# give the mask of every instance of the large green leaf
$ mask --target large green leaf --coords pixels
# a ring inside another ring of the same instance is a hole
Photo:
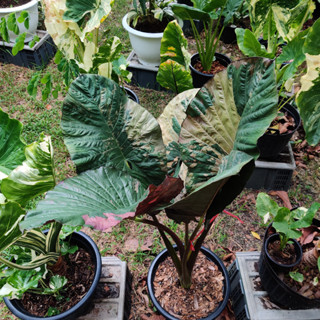
[[[301,83],[302,85],[297,97],[296,102],[298,106],[303,123],[306,134],[306,139],[310,145],[317,145],[320,141],[320,55],[312,56],[306,53],[308,69],[306,74],[301,78]]]
[[[236,137],[234,143],[233,149],[245,152],[257,159],[259,153],[256,146],[258,138],[264,134],[277,113],[278,96],[274,63],[272,60],[257,58],[252,58],[241,61],[237,61],[231,64],[228,69],[229,75],[232,79],[233,92],[237,111],[241,117],[240,123],[237,128]]]
[[[235,31],[236,33],[237,39],[237,43],[239,47],[239,48],[246,56],[253,57],[257,56],[258,57],[274,58],[274,54],[272,51],[271,53],[266,50],[264,46],[260,44],[260,43],[256,38],[252,31],[248,29],[237,28]]]
[[[30,229],[41,225],[48,221],[53,220],[66,224],[76,226],[85,224],[85,220],[91,222],[90,218],[102,218],[107,221],[109,217],[113,220],[121,221],[122,217],[127,217],[130,213],[134,214],[136,208],[141,201],[145,199],[148,193],[145,187],[143,187],[139,181],[133,178],[126,172],[106,167],[102,167],[96,170],[90,170],[75,177],[70,178],[59,184],[51,191],[48,192],[45,199],[40,201],[36,209],[29,212],[24,221],[20,224],[22,228]]]
[[[1,143],[0,148],[0,180],[7,176],[11,171],[19,165],[25,160],[25,156],[24,151],[25,145],[21,138],[22,125],[19,121],[14,119],[10,119],[8,115],[0,109],[0,139]]]
[[[22,220],[26,213],[20,206],[20,205],[14,202],[8,202],[5,204],[0,204],[0,235],[1,233],[0,242],[0,252],[1,252],[10,245],[22,235],[19,226],[19,222]]]
[[[199,20],[205,22],[207,22],[211,20],[210,15],[206,12],[200,9],[186,5],[182,4],[173,4],[172,6],[172,10],[174,14],[178,17],[183,20]]]
[[[54,187],[55,183],[53,163],[53,151],[50,138],[42,135],[37,142],[35,142],[27,146],[25,150],[26,159],[21,166],[19,166],[12,171],[7,178],[2,181],[1,188],[2,192],[8,200],[12,200],[24,207],[27,201],[45,192]]]
[[[65,142],[79,172],[100,167],[110,163],[118,169],[130,171],[131,175],[147,183],[159,184],[164,178],[165,174],[164,169],[166,164],[165,149],[162,140],[160,127],[155,118],[145,109],[127,97],[124,91],[115,83],[111,80],[97,75],[82,75],[71,84],[63,105],[61,124],[65,138]]]
[[[91,31],[99,27],[102,21],[106,19],[110,12],[113,2],[112,0],[66,0],[66,5],[67,9],[64,13],[63,18],[64,20],[69,21],[78,22],[84,18],[89,17],[86,23],[84,30],[82,31],[82,35],[81,39],[84,40],[86,33]]]
[[[226,5],[223,12],[224,20],[224,25],[226,25],[233,21],[232,20],[232,19],[235,14],[239,9],[245,0],[227,0],[226,3]]]
[[[301,32],[291,41],[287,45],[282,48],[282,52],[280,56],[276,60],[276,64],[288,63],[289,61],[289,65],[282,76],[282,81],[286,81],[294,76],[298,68],[305,60],[305,54],[303,48],[305,41],[306,36],[308,32],[306,29],[305,31]]]

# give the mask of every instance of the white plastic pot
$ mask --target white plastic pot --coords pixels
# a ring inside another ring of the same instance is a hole
[[[138,57],[139,62],[144,65],[156,67],[160,65],[160,52],[161,40],[164,33],[150,33],[138,31],[132,28],[128,23],[127,18],[127,13],[122,20],[122,24],[125,30],[128,31],[131,45]]]
[[[26,29],[23,23],[18,23],[20,34],[26,32],[27,34],[25,39],[25,43],[31,41],[36,33],[38,22],[38,0],[31,0],[31,1],[23,5],[17,7],[7,8],[0,8],[0,19],[3,17],[7,16],[11,13],[16,13],[16,18],[18,19],[22,11],[27,11],[29,14],[29,29]],[[11,31],[9,31],[10,42],[14,42],[18,35],[17,35]]]

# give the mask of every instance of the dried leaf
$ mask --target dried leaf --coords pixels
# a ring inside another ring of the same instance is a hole
[[[253,231],[251,231],[252,236],[255,237],[255,238],[260,240],[261,239],[259,234]]]
[[[314,226],[310,226],[306,228],[303,228],[302,231],[302,235],[299,240],[302,246],[303,245],[310,243],[314,240],[315,237],[319,232],[320,231],[318,227]]]
[[[284,206],[291,210],[292,208],[292,206],[287,192],[285,191],[270,191],[269,194],[272,195],[278,196],[283,202]]]

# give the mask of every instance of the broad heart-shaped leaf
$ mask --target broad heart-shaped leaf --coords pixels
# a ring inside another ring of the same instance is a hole
[[[165,149],[162,139],[160,127],[155,118],[145,109],[127,97],[124,91],[113,81],[102,76],[85,74],[76,79],[71,85],[63,105],[61,125],[65,138],[65,143],[79,172],[110,164],[120,170],[128,170],[132,176],[139,179],[147,184],[158,184],[164,180],[166,162]]]
[[[27,201],[38,195],[43,193],[54,187],[55,183],[53,161],[53,149],[51,143],[50,138],[42,135],[37,142],[35,142],[27,146],[25,150],[26,160],[19,166],[10,173],[8,177],[3,180],[1,186],[1,190],[7,199],[18,203],[24,207]]]
[[[182,4],[173,4],[172,6],[172,10],[174,14],[178,17],[183,20],[199,20],[205,22],[207,22],[211,20],[210,15],[206,12],[200,9],[186,5]]]
[[[26,213],[20,206],[18,203],[8,201],[6,204],[0,204],[0,235],[1,233],[0,242],[0,252],[1,252],[19,238],[22,234],[19,228],[19,224],[21,220],[22,220]]]
[[[276,64],[288,63],[289,61],[289,65],[282,76],[281,80],[286,81],[294,76],[296,72],[298,67],[305,61],[305,54],[303,48],[305,41],[306,36],[308,32],[307,30],[301,32],[285,46],[282,48],[282,52],[280,56],[276,60]]]
[[[219,208],[217,213],[222,211],[224,207],[232,201],[236,195],[224,203],[222,204],[221,198],[219,194],[231,178],[241,175],[241,170],[247,170],[249,165],[250,174],[253,168],[253,158],[243,152],[237,151],[232,151],[229,155],[223,158],[221,162],[220,169],[217,174],[181,200],[179,200],[172,205],[166,208],[166,212],[169,218],[171,218],[178,222],[192,220],[196,217],[203,216],[208,212],[205,220],[210,220],[214,213],[216,212],[215,208],[217,204]],[[244,186],[238,192],[239,194]],[[247,179],[243,179],[245,184],[246,180]],[[224,198],[228,198],[226,194]]]
[[[301,88],[296,99],[297,106],[298,106],[303,123],[306,135],[306,139],[310,145],[317,145],[320,141],[320,54],[316,56],[312,56],[306,53],[306,57],[308,69],[306,74],[301,78]]]
[[[256,206],[257,212],[260,217],[264,219],[264,223],[276,216],[277,212],[278,212],[279,208],[278,204],[273,200],[267,194],[263,192],[260,192],[257,197],[256,202]]]
[[[25,145],[21,138],[22,125],[19,121],[14,119],[10,119],[8,115],[0,109],[0,166],[0,181],[4,178],[15,168],[19,165],[25,160],[25,156],[24,151]]]
[[[64,12],[63,19],[67,21],[79,22],[82,19],[87,15],[89,15],[89,19],[87,20],[84,28],[82,32],[81,40],[83,41],[87,33],[92,31],[100,26],[100,25],[106,18],[109,14],[111,10],[112,5],[114,1],[110,0],[66,0],[66,4],[67,10]]]
[[[228,154],[234,149],[245,152],[254,157],[258,157],[258,151],[256,147],[257,140],[265,131],[277,113],[277,104],[278,98],[276,86],[274,67],[272,61],[259,58],[252,58],[230,64],[228,69],[219,73],[202,88],[197,93],[195,97],[189,104],[186,109],[176,108],[175,104],[169,104],[164,111],[160,124],[167,123],[167,125],[161,125],[163,134],[167,136],[166,144],[176,148],[169,148],[169,161],[179,156],[188,168],[188,177],[187,186],[194,188],[197,184],[205,181],[217,174],[222,158]],[[180,120],[175,117],[176,113]],[[172,129],[167,128],[171,125]],[[170,145],[170,136],[172,140]]]
[[[168,89],[176,93],[180,93],[186,90],[192,89],[193,87],[192,77],[188,69],[181,65],[175,61],[169,59],[164,62],[160,64],[156,79],[159,84],[163,87]]]
[[[274,58],[274,53],[270,53],[265,49],[263,45],[260,44],[253,32],[248,29],[237,28],[235,31],[236,33],[237,39],[237,43],[239,47],[239,48],[246,56],[253,57],[257,56],[258,57]]]
[[[121,216],[126,217],[128,213],[134,212],[139,203],[146,198],[148,191],[139,181],[133,178],[126,172],[109,167],[102,167],[98,169],[86,171],[78,176],[70,178],[59,184],[52,190],[48,192],[45,199],[40,201],[36,209],[28,212],[24,221],[20,224],[21,228],[26,229],[34,228],[52,220],[58,221],[62,223],[74,226],[85,224],[84,218],[97,217],[101,217],[105,219],[109,214],[115,215],[120,222]]]

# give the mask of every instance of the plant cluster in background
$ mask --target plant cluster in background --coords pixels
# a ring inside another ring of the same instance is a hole
[[[51,36],[59,51],[57,53],[55,57],[55,62],[58,66],[58,70],[63,73],[64,83],[67,88],[74,79],[82,73],[88,73],[99,74],[112,79],[118,83],[130,82],[131,77],[131,73],[126,70],[127,64],[125,57],[121,54],[122,46],[120,39],[115,36],[109,36],[108,30],[99,37],[99,28],[101,24],[110,14],[113,3],[111,0],[87,1],[85,4],[70,0],[43,0],[42,3],[44,11],[46,29]],[[41,70],[33,75],[29,82],[28,89],[28,93],[34,97],[36,96],[38,89],[38,85],[42,86],[42,99],[45,100],[52,94],[56,99],[61,88],[60,83],[53,83],[50,73],[41,76]]]

